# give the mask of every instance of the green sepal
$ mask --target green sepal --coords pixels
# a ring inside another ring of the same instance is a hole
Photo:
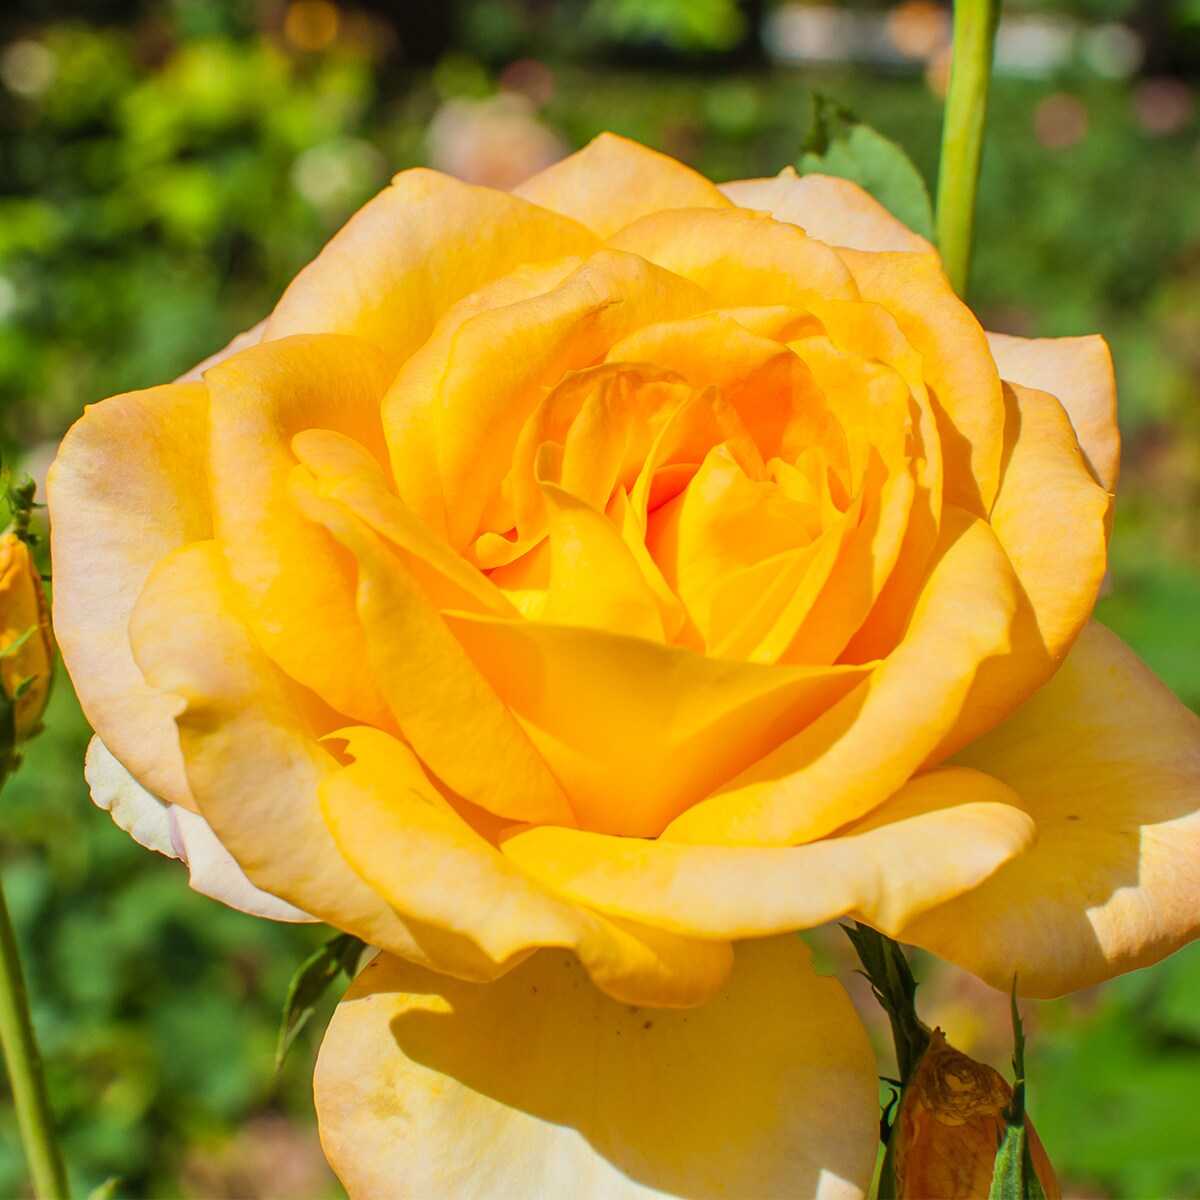
[[[862,973],[871,984],[876,998],[889,1017],[895,1044],[901,1087],[907,1086],[929,1043],[930,1031],[918,1018],[915,1008],[916,981],[904,953],[896,942],[867,925],[856,922],[854,926],[842,925],[843,930],[851,941],[864,968]]]
[[[826,96],[813,92],[813,118],[803,151],[796,165],[800,174],[819,173],[847,179],[862,187],[910,229],[928,239],[933,239],[933,210],[928,188],[919,170],[901,147],[858,119],[851,110]]]
[[[303,962],[291,980],[284,1003],[275,1056],[275,1069],[279,1070],[291,1046],[311,1018],[318,1002],[335,978],[342,972],[351,978],[366,944],[351,935],[342,934],[333,938]]]
[[[1045,1192],[1034,1168],[1025,1117],[1025,1098],[1024,1031],[1017,1004],[1015,976],[1011,996],[1011,1005],[1014,1039],[1013,1067],[1014,1081],[1012,1097],[1004,1113],[1006,1127],[998,1149],[988,1200],[1045,1200]]]

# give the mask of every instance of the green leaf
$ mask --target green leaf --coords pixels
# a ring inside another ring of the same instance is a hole
[[[275,1057],[276,1071],[280,1068],[291,1046],[313,1015],[317,1003],[338,974],[344,972],[351,977],[365,943],[350,935],[343,934],[332,939],[307,959],[299,968],[290,983],[284,1004]]]
[[[1025,1124],[1025,1099],[1024,1034],[1016,997],[1016,978],[1014,977],[1011,998],[1011,1004],[1014,1038],[1013,1066],[1014,1070],[1014,1086],[1011,1100],[1005,1111],[1006,1127],[995,1162],[989,1200],[1045,1200],[1045,1192],[1033,1166],[1028,1134]]]
[[[818,173],[845,178],[861,186],[910,229],[928,239],[933,238],[933,214],[929,191],[921,174],[902,148],[859,119],[848,109],[830,98],[813,93],[813,120],[797,168],[801,174]]]
[[[121,1176],[111,1176],[88,1193],[87,1200],[113,1200],[117,1193],[117,1189],[121,1182]]]

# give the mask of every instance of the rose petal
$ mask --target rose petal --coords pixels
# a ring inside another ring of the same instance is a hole
[[[735,972],[723,995],[702,1008],[682,1012],[621,1006],[592,989],[563,952],[542,951],[496,984],[480,988],[457,984],[381,956],[360,975],[333,1017],[318,1060],[315,1089],[323,1147],[352,1197],[411,1195],[429,1198],[573,1196],[583,1200],[631,1200],[636,1197],[851,1198],[866,1194],[877,1152],[876,1066],[863,1030],[838,982],[815,975],[801,940],[791,937],[739,947]]]
[[[719,185],[719,190],[739,207],[768,212],[776,219],[798,225],[812,237],[834,246],[870,251],[904,251],[920,253],[935,253],[930,243],[910,230],[860,186],[846,179],[816,174],[799,175],[789,165],[774,178],[739,180]]]
[[[149,577],[130,623],[130,639],[139,664],[154,685],[177,696],[183,707],[177,720],[188,777],[202,814],[254,885],[371,944],[466,977],[485,979],[495,976],[497,967],[469,941],[397,916],[346,864],[323,822],[317,794],[318,782],[338,765],[315,738],[337,724],[339,716],[280,672],[259,650],[235,614],[233,588],[214,542],[187,546],[164,559]]]
[[[450,306],[490,281],[528,263],[592,251],[597,239],[577,223],[506,193],[466,184],[434,171],[415,169],[397,174],[391,186],[369,201],[292,282],[267,322],[265,341],[301,333],[343,333],[366,339],[400,363],[425,341],[437,321]]]
[[[267,342],[228,359],[205,375],[211,394],[211,488],[216,536],[241,599],[243,616],[262,648],[291,676],[319,694],[338,710],[375,725],[389,722],[388,709],[371,672],[364,638],[354,612],[354,566],[325,533],[298,513],[287,491],[289,476],[297,461],[291,443],[295,434],[313,427],[338,431],[361,444],[382,463],[387,462],[378,406],[394,372],[383,355],[363,340],[328,335]]]
[[[794,226],[748,210],[729,208],[723,210],[699,209],[684,212],[654,211],[610,237],[606,245],[639,255],[701,286],[715,299],[714,307],[733,307],[741,305],[804,305],[806,300],[819,298],[853,300],[858,298],[853,276],[838,253]]]
[[[711,658],[684,648],[602,631],[446,612],[444,619],[490,685],[518,718],[570,798],[579,826],[627,836],[656,836],[678,813],[769,751],[869,675],[870,667],[781,667]]]
[[[514,194],[552,211],[569,216],[603,238],[644,215],[666,209],[728,207],[728,202],[708,179],[666,155],[610,133],[602,133],[581,150],[541,172],[514,189]]]
[[[310,520],[326,528],[351,555],[357,574],[357,616],[365,635],[371,667],[405,737],[433,772],[453,790],[493,813],[516,820],[574,823],[568,799],[525,733],[452,635],[412,574],[373,532],[345,508],[320,496],[298,471],[291,487],[297,504]]]
[[[906,634],[897,649],[848,695],[779,748],[763,756],[711,796],[677,817],[663,833],[664,839],[703,845],[788,845],[816,839],[864,815],[901,788],[957,719],[974,673],[981,661],[1007,649],[1010,625],[1016,606],[1016,581],[1007,559],[988,525],[953,507],[947,509],[935,562]]]
[[[713,847],[616,837],[559,828],[533,828],[502,837],[502,852],[539,881],[570,899],[609,914],[700,937],[752,937],[808,928],[852,913],[889,933],[922,912],[977,885],[1035,841],[1035,827],[1010,788],[979,772],[956,767],[919,775],[871,815],[871,820],[835,837],[795,847]]]
[[[1106,521],[1110,499],[1089,473],[1066,414],[1055,398],[1043,392],[1005,385],[1004,393],[1008,415],[1005,471],[990,522],[1014,568],[1022,589],[1009,652],[989,658],[979,669],[958,722],[930,760],[939,760],[993,727],[1051,677],[1086,624],[1094,606],[1106,568]]]
[[[1117,422],[1116,395],[1111,354],[1103,338],[1097,336],[1035,339],[1026,339],[988,332],[988,342],[1002,378],[1012,383],[1050,393],[1057,398],[1066,410],[1089,466],[1102,487],[1111,494],[1116,490],[1119,469],[1120,437]]]
[[[1005,866],[983,886],[917,919],[897,935],[965,967],[998,988],[1009,989],[1015,972],[1021,992],[1042,998],[1080,989],[1161,959],[1200,934],[1200,723],[1117,637],[1094,622],[1089,625],[1056,675],[1003,724],[962,752],[956,760],[989,773],[1014,788],[1037,823],[1040,841],[1030,853]]]
[[[140,785],[111,754],[97,735],[91,738],[84,769],[94,803],[110,812],[114,822],[138,843],[171,858],[181,858],[189,868],[189,884],[195,891],[249,914],[282,921],[310,921],[315,919],[289,904],[253,886],[201,816],[179,806],[167,804]]]
[[[150,790],[167,801],[192,806],[174,723],[179,702],[148,685],[130,653],[127,630],[130,613],[151,569],[165,555],[183,545],[212,537],[205,448],[208,440],[208,395],[203,384],[189,383],[124,394],[90,407],[65,436],[49,475],[48,492],[52,519],[53,627],[85,715],[108,748]]]
[[[881,304],[897,320],[909,341],[924,357],[924,380],[933,393],[945,463],[946,501],[981,516],[990,512],[1000,481],[1004,436],[1004,409],[999,377],[983,331],[968,308],[954,294],[935,256],[906,253],[874,253],[846,250],[840,253],[852,272],[863,299]]]
[[[396,739],[375,729],[359,728],[340,731],[350,763],[321,784],[321,806],[338,845],[360,876],[397,911],[449,932],[472,938],[494,962],[511,964],[539,945],[572,948],[600,989],[625,1002],[680,1006],[706,1001],[725,982],[732,962],[727,941],[682,938],[664,930],[610,919],[556,897],[520,871],[446,802],[431,784],[411,751]]]

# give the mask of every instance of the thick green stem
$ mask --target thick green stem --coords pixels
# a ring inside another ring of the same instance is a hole
[[[962,297],[968,284],[973,238],[975,206],[996,30],[1001,0],[954,0],[954,30],[950,81],[945,110],[936,202],[936,237],[946,271],[954,290]]]
[[[21,1136],[34,1189],[39,1200],[68,1200],[68,1187],[65,1169],[57,1141],[54,1119],[46,1089],[41,1059],[30,1014],[24,978],[13,928],[3,890],[0,884],[0,1042],[11,1086]]]

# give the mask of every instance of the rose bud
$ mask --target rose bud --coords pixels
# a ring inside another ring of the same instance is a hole
[[[935,1029],[901,1102],[893,1133],[892,1152],[897,1196],[902,1200],[965,1200],[989,1197],[998,1148],[1006,1127],[1004,1112],[1013,1090],[996,1069],[976,1061],[950,1046],[940,1030]],[[1049,1200],[1062,1196],[1054,1170],[1031,1122],[1025,1119],[1034,1170]]]
[[[5,694],[13,705],[13,724],[17,743],[28,738],[37,726],[47,702],[52,681],[55,651],[48,612],[39,574],[27,544],[11,531],[0,539],[0,680]]]

